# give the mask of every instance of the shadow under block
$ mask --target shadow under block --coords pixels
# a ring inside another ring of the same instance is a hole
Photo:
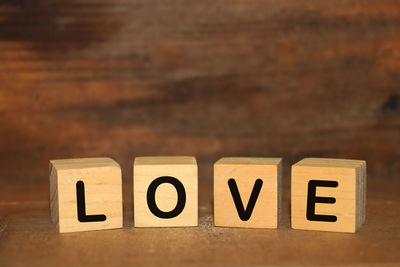
[[[50,204],[52,222],[57,225],[59,232],[71,232],[106,229],[119,228],[123,227],[122,194],[122,183],[120,166],[113,160],[109,158],[83,158],[79,159],[50,160]]]
[[[292,166],[291,218],[292,224],[292,228],[297,229],[355,233],[365,221],[366,209],[366,162],[361,160],[332,159],[314,158],[306,158]],[[319,215],[325,215],[323,218]]]
[[[278,228],[281,205],[281,158],[222,158],[214,164],[214,226],[255,228]],[[234,198],[234,192],[239,192],[236,195],[236,205]],[[249,212],[254,207],[251,213]],[[251,200],[253,194],[253,200]]]
[[[134,221],[135,227],[173,227],[194,226],[198,226],[198,166],[194,157],[178,156],[173,156],[169,157],[136,157],[134,164],[134,194]]]

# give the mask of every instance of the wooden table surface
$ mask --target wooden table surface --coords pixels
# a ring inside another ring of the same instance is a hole
[[[0,265],[34,265],[39,266],[70,265],[121,265],[125,263],[236,264],[376,264],[400,262],[400,178],[400,0],[326,1],[315,0],[257,1],[230,0],[178,1],[164,0],[2,0],[0,4]],[[355,235],[290,230],[289,182],[291,165],[304,157],[329,157],[367,160],[368,172],[367,224]],[[122,166],[124,189],[125,229],[60,235],[50,223],[48,203],[48,164],[50,159],[93,157],[113,157]],[[212,163],[224,156],[248,156],[283,157],[285,184],[284,218],[279,230],[230,229],[212,227]],[[132,164],[135,156],[180,155],[197,156],[200,168],[200,227],[183,229],[132,229]]]
[[[7,266],[97,266],[130,266],[134,264],[146,265],[209,264],[221,265],[304,264],[308,265],[335,264],[363,264],[374,265],[391,264],[396,265],[400,264],[400,196],[399,192],[400,184],[398,180],[389,180],[384,184],[378,179],[369,179],[366,224],[355,234],[294,230],[290,228],[289,177],[285,177],[285,185],[282,222],[277,230],[227,228],[213,227],[212,210],[212,185],[210,177],[200,176],[199,227],[181,228],[133,228],[131,194],[125,195],[124,204],[124,228],[112,230],[59,234],[49,220],[48,185],[12,187],[5,187],[0,190],[1,199],[0,204],[1,217],[0,226],[0,266]],[[125,183],[125,188],[133,185]]]

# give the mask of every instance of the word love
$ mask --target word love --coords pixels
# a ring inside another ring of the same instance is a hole
[[[366,197],[366,162],[358,160],[306,158],[292,166],[291,189],[291,223],[293,229],[319,230],[341,232],[356,232],[365,221]],[[123,227],[122,182],[120,165],[110,158],[81,158],[81,159],[50,160],[50,201],[52,221],[57,225],[59,232],[70,232],[118,228]],[[257,228],[277,228],[281,210],[281,189],[282,171],[280,158],[247,158],[222,158],[214,164],[214,226]],[[136,227],[173,227],[198,225],[198,166],[194,157],[136,157],[133,168],[134,223]]]

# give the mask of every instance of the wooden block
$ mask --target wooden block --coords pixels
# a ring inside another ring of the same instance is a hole
[[[281,158],[222,158],[214,164],[214,220],[215,226],[237,227],[258,228],[278,228],[281,203]]]
[[[291,212],[292,228],[297,229],[342,232],[347,232],[352,233],[356,232],[365,221],[366,199],[366,162],[361,160],[332,159],[316,158],[306,158],[292,166],[292,177]]]
[[[57,226],[60,233],[117,228],[123,227],[122,194],[122,189],[121,170],[119,165],[113,160],[109,158],[82,158],[78,159],[50,160],[50,196],[51,216],[52,220]]]
[[[136,227],[167,227],[194,226],[198,226],[198,169],[195,157],[174,157],[136,157],[134,164],[134,223]]]

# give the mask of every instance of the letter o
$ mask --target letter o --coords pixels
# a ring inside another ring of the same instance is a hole
[[[186,194],[185,189],[182,183],[176,178],[168,176],[162,176],[152,181],[148,188],[147,193],[147,203],[150,210],[154,215],[160,218],[168,219],[173,218],[179,215],[183,210],[185,206],[186,202]],[[155,194],[157,189],[159,185],[164,183],[169,183],[173,185],[177,191],[178,198],[177,203],[174,209],[168,212],[161,211],[157,206],[155,199]]]

